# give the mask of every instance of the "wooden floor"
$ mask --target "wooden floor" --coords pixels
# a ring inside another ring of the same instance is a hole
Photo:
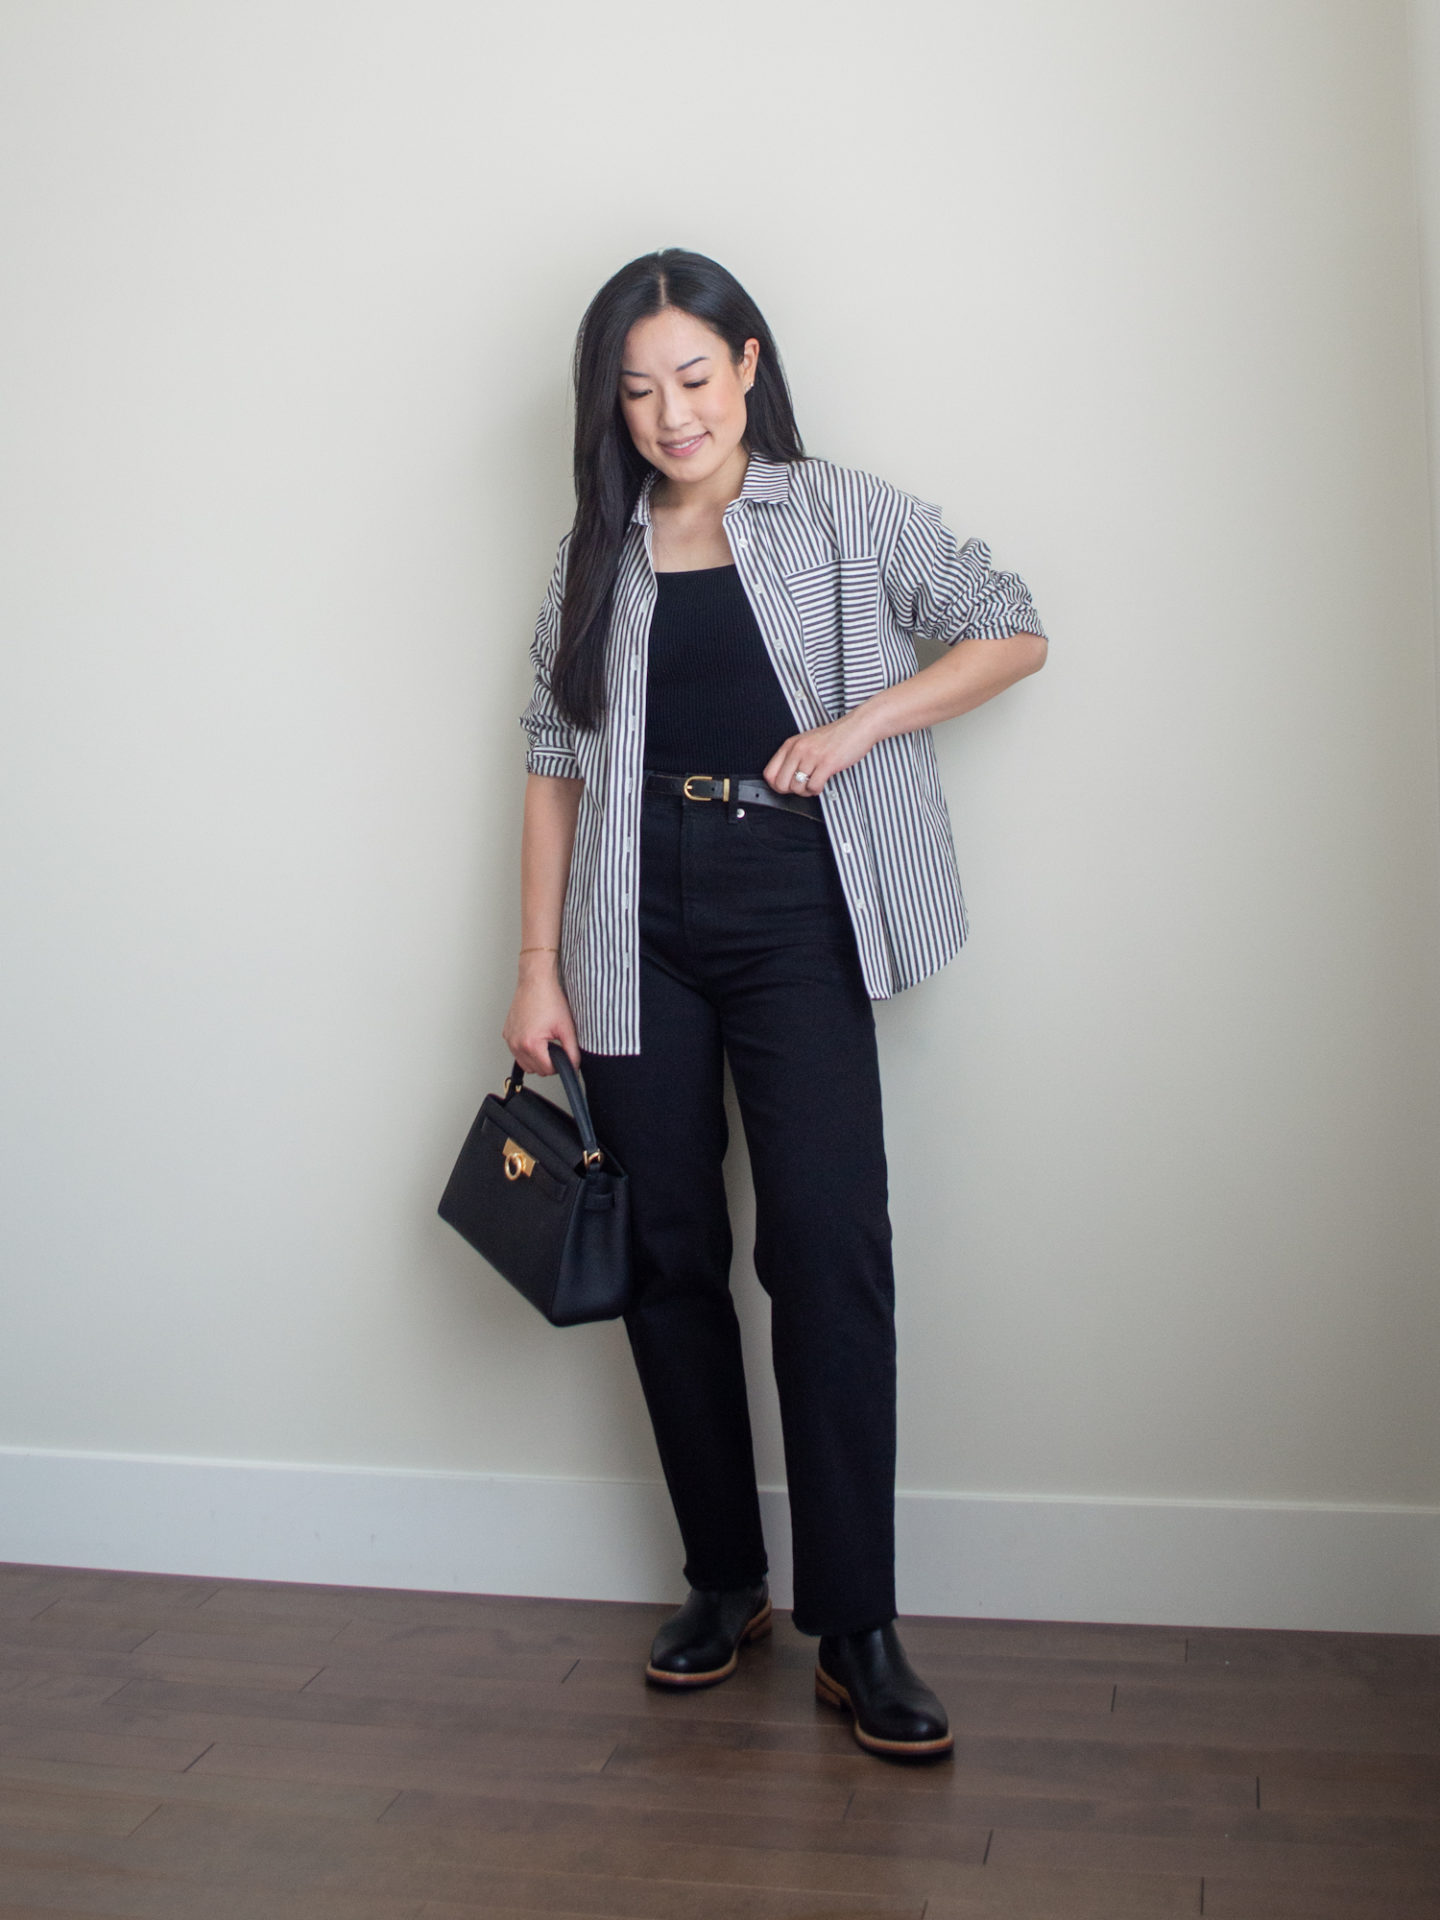
[[[954,1759],[920,1768],[870,1758],[812,1693],[813,1647],[783,1617],[727,1684],[685,1697],[645,1688],[639,1669],[664,1608],[333,1588],[0,1566],[0,1918],[115,1915],[158,1920],[434,1920],[579,1915],[639,1920],[805,1920],[884,1915],[896,1920],[1125,1920],[1201,1914],[1221,1920],[1440,1920],[1440,1643],[1437,1639],[928,1620],[901,1623],[910,1657],[947,1702],[958,1737]]]

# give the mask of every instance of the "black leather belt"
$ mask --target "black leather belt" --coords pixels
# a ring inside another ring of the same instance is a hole
[[[819,797],[778,794],[762,780],[695,774],[680,776],[646,770],[642,778],[645,791],[670,793],[693,801],[725,800],[757,805],[766,805],[802,814],[818,820],[824,819]]]

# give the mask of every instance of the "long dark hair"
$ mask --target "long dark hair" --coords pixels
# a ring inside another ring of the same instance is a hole
[[[576,399],[574,477],[577,505],[568,550],[558,646],[551,682],[555,702],[569,724],[587,729],[597,725],[605,713],[605,654],[619,559],[632,511],[651,464],[635,447],[620,407],[620,380],[625,341],[632,325],[669,307],[685,311],[722,337],[737,362],[749,337],[761,346],[754,383],[747,394],[746,447],[762,457],[787,462],[805,457],[774,339],[756,304],[732,274],[711,258],[679,248],[669,248],[632,259],[604,284],[586,309],[577,336],[572,367]]]

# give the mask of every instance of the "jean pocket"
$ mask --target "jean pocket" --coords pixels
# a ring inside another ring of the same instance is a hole
[[[745,818],[740,824],[749,830],[749,838],[759,846],[783,852],[807,852],[828,851],[828,835],[823,819],[764,804],[748,803],[745,808]]]

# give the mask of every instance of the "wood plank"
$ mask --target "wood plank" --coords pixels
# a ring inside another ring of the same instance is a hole
[[[322,1784],[296,1779],[268,1780],[190,1769],[182,1773],[11,1757],[0,1763],[0,1786],[48,1788],[74,1791],[99,1797],[106,1795],[266,1809],[326,1818],[379,1819],[396,1797],[396,1789],[388,1784],[378,1787]]]
[[[264,1723],[247,1728],[247,1740],[221,1733],[194,1761],[195,1769],[274,1778],[286,1776],[332,1782],[348,1780],[377,1782],[391,1776],[398,1786],[416,1778],[409,1762],[430,1782],[437,1771],[455,1777],[469,1767],[487,1774],[507,1765],[539,1771],[600,1771],[614,1746],[609,1736],[557,1731],[480,1730],[470,1735],[415,1729]]]
[[[31,1671],[23,1676],[19,1684],[7,1690],[5,1713],[8,1719],[34,1717],[41,1709],[59,1708],[78,1709],[99,1707],[121,1690],[126,1683],[124,1676],[67,1672]],[[52,1663],[48,1654],[45,1663],[48,1668]]]
[[[1329,1886],[1308,1881],[1294,1884],[1276,1880],[1252,1880],[1225,1874],[1204,1879],[1204,1913],[1207,1920],[1435,1920],[1440,1908],[1433,1890],[1410,1890],[1380,1886],[1369,1887],[1349,1880]]]
[[[1440,1786],[1429,1771],[1412,1776],[1399,1775],[1380,1780],[1359,1780],[1344,1774],[1338,1778],[1316,1778],[1270,1772],[1260,1777],[1259,1801],[1263,1808],[1282,1813],[1312,1813],[1345,1816],[1354,1815],[1434,1817],[1440,1805]]]
[[[743,1820],[753,1816],[840,1823],[844,1820],[852,1798],[846,1785],[801,1780],[742,1782],[652,1780],[641,1783],[607,1774],[530,1774],[498,1769],[489,1775],[475,1774],[467,1791],[404,1787],[378,1816],[385,1821],[411,1821],[421,1824],[466,1824],[487,1818],[486,1808],[495,1800],[560,1801],[591,1818],[605,1811],[635,1811],[647,1816],[702,1813],[723,1821]]]
[[[12,1619],[28,1620],[65,1595],[67,1590],[62,1581],[38,1575],[9,1579],[4,1577],[5,1570],[0,1567],[0,1626]]]
[[[598,1776],[603,1768],[603,1745],[594,1753],[577,1751],[573,1743],[537,1740],[509,1741],[468,1750],[430,1749],[421,1741],[409,1751],[399,1751],[392,1745],[362,1751],[270,1748],[220,1740],[185,1774],[186,1781],[216,1778],[239,1786],[271,1784],[280,1789],[292,1782],[314,1788],[369,1790],[385,1794],[387,1802],[406,1789],[484,1793],[509,1771],[524,1779],[567,1778],[581,1771]],[[283,1793],[275,1804],[284,1805]]]
[[[155,1631],[152,1625],[118,1624],[111,1620],[82,1623],[49,1620],[48,1609],[31,1618],[7,1617],[3,1627],[3,1652],[7,1664],[13,1664],[22,1651],[26,1656],[52,1648],[72,1648],[98,1651],[132,1651]]]
[[[642,1667],[662,1615],[655,1615],[640,1631],[617,1633],[608,1627],[591,1631],[533,1623],[528,1627],[487,1624],[474,1620],[441,1625],[353,1619],[336,1633],[330,1644],[336,1660],[347,1654],[380,1659],[389,1666],[417,1660],[448,1667],[453,1662],[520,1652],[551,1652],[576,1657],[598,1654],[630,1659]]]
[[[501,1920],[507,1915],[528,1920],[543,1914],[547,1920],[635,1920],[924,1920],[924,1908],[911,1902],[837,1893],[827,1894],[819,1905],[812,1894],[751,1887],[706,1887],[690,1882],[643,1881],[572,1875],[486,1873],[482,1901],[428,1900],[419,1909],[420,1920]]]
[[[18,1873],[13,1889],[7,1879],[0,1902],[0,1920],[263,1920],[348,1920],[414,1920],[421,1908],[414,1899],[375,1899],[349,1891],[337,1896],[315,1888],[298,1893],[279,1887],[266,1887],[258,1899],[256,1891],[242,1887],[204,1886],[192,1880],[146,1876],[129,1879],[108,1878],[100,1883],[81,1872],[49,1882],[42,1872]],[[14,1896],[26,1891],[29,1900],[21,1904]]]
[[[1024,1829],[996,1828],[988,1857],[996,1866],[1063,1867],[1088,1870],[1129,1870],[1204,1876],[1223,1874],[1259,1882],[1272,1879],[1293,1883],[1377,1887],[1405,1890],[1433,1887],[1440,1912],[1440,1855],[1429,1849],[1256,1840],[1207,1834],[1161,1835]]]
[[[66,1904],[63,1908],[48,1904],[42,1907],[37,1905],[17,1905],[0,1897],[0,1920],[119,1920],[113,1907],[106,1910],[94,1908],[84,1909]]]
[[[846,1826],[910,1830],[923,1851],[923,1832],[939,1820],[984,1824],[997,1832],[1029,1828],[1056,1837],[1068,1833],[1098,1836],[1173,1838],[1221,1843],[1231,1853],[1238,1842],[1283,1846],[1333,1845],[1354,1848],[1398,1849],[1417,1855],[1440,1852],[1440,1820],[1433,1805],[1422,1816],[1262,1812],[1253,1807],[1199,1807],[1188,1801],[1126,1800],[959,1794],[945,1799],[895,1796],[893,1811],[876,1816],[862,1788],[853,1797]],[[1005,1857],[998,1845],[992,1857]]]
[[[1102,1751],[1101,1762],[1086,1745],[1076,1754],[1067,1743],[1032,1743],[1025,1760],[986,1764],[963,1747],[959,1758],[943,1769],[928,1769],[919,1779],[898,1785],[883,1777],[877,1785],[866,1779],[856,1788],[851,1804],[851,1817],[929,1820],[936,1816],[932,1806],[954,1798],[1002,1797],[1010,1806],[1031,1796],[1057,1806],[1075,1799],[1087,1804],[1099,1800],[1182,1806],[1201,1812],[1214,1808],[1247,1812],[1256,1806],[1256,1776],[1246,1771],[1186,1771],[1155,1765],[1121,1750]]]
[[[143,1638],[143,1650],[149,1658],[166,1660],[204,1658],[247,1664],[281,1665],[302,1665],[317,1669],[334,1660],[334,1640],[297,1631],[288,1635],[274,1631],[253,1637],[243,1632],[207,1634],[201,1644],[194,1635],[159,1627]]]
[[[466,1672],[437,1671],[433,1665],[421,1662],[392,1666],[370,1660],[324,1665],[305,1688],[309,1694],[336,1694],[357,1697],[405,1699],[417,1702],[470,1701],[482,1704],[494,1688],[557,1689],[565,1684],[576,1663],[572,1655],[546,1652],[491,1656],[466,1663]],[[645,1690],[638,1670],[632,1680],[637,1697]]]
[[[923,1920],[923,1907],[903,1900],[876,1899],[866,1895],[828,1894],[820,1904],[812,1894],[748,1887],[709,1888],[690,1882],[646,1881],[538,1873],[485,1874],[481,1900],[426,1900],[419,1909],[421,1920],[493,1920],[506,1915],[531,1920],[542,1914],[549,1920],[647,1920]]]
[[[1436,1804],[1440,1806],[1440,1756],[1404,1751],[1356,1751],[1337,1744],[1333,1747],[1256,1749],[1254,1756],[1262,1781],[1262,1796],[1281,1780],[1304,1781],[1336,1781],[1429,1783],[1435,1791]]]
[[[29,1623],[53,1638],[63,1628],[108,1630],[117,1634],[132,1631],[141,1638],[162,1631],[194,1653],[210,1641],[240,1636],[248,1643],[289,1643],[297,1640],[296,1622],[286,1615],[252,1614],[239,1627],[234,1617],[209,1612],[205,1607],[124,1605],[60,1599],[45,1609]],[[344,1626],[306,1624],[304,1638],[307,1644],[328,1644]]]
[[[84,1726],[68,1726],[61,1722],[32,1725],[17,1725],[0,1722],[0,1766],[13,1755],[27,1759],[67,1761],[179,1771],[195,1762],[213,1742],[202,1737],[171,1738],[128,1732],[100,1730]]]
[[[1188,1743],[1255,1743],[1267,1746],[1345,1748],[1352,1751],[1402,1751],[1440,1756],[1440,1715],[1424,1702],[1405,1698],[1391,1701],[1351,1698],[1338,1706],[1334,1696],[1319,1690],[1311,1694],[1281,1694],[1263,1689],[1234,1691],[1228,1688],[1190,1696],[1170,1687],[1128,1680],[1118,1685],[1112,1719],[1119,1737],[1178,1740]]]
[[[115,1793],[97,1794],[67,1788],[0,1781],[0,1828],[18,1828],[49,1832],[88,1832],[123,1835],[132,1831],[161,1804],[158,1798]]]
[[[1429,1678],[1424,1686],[1404,1679],[1377,1680],[1361,1672],[1348,1672],[1336,1664],[1320,1664],[1312,1668],[1279,1664],[1244,1671],[1218,1663],[1208,1666],[1192,1664],[1166,1668],[1114,1670],[1113,1676],[1126,1694],[1142,1688],[1141,1698],[1185,1700],[1210,1697],[1219,1702],[1241,1697],[1258,1702],[1273,1700],[1279,1705],[1293,1700],[1370,1702],[1393,1691],[1403,1691],[1415,1699],[1440,1700],[1440,1684]]]
[[[927,1903],[924,1920],[1188,1920],[1202,1912],[1199,1878],[1148,1873],[1112,1873],[995,1867],[990,1865],[971,1871],[967,1884]]]
[[[117,1685],[131,1678],[190,1680],[264,1688],[279,1691],[299,1691],[322,1670],[321,1663],[266,1663],[262,1660],[231,1661],[217,1658],[211,1649],[169,1656],[153,1653],[147,1640],[132,1651],[97,1651],[49,1645],[43,1651],[43,1667],[49,1675],[70,1674],[114,1678]],[[8,1648],[0,1638],[0,1691],[10,1690],[7,1681],[19,1686],[36,1674],[38,1652],[33,1648]]]
[[[1365,1676],[1428,1676],[1440,1683],[1440,1635],[1415,1635],[1210,1629],[1193,1631],[1186,1638],[1186,1663],[1191,1666],[1220,1667],[1239,1673],[1290,1671],[1315,1675],[1328,1671]]]

